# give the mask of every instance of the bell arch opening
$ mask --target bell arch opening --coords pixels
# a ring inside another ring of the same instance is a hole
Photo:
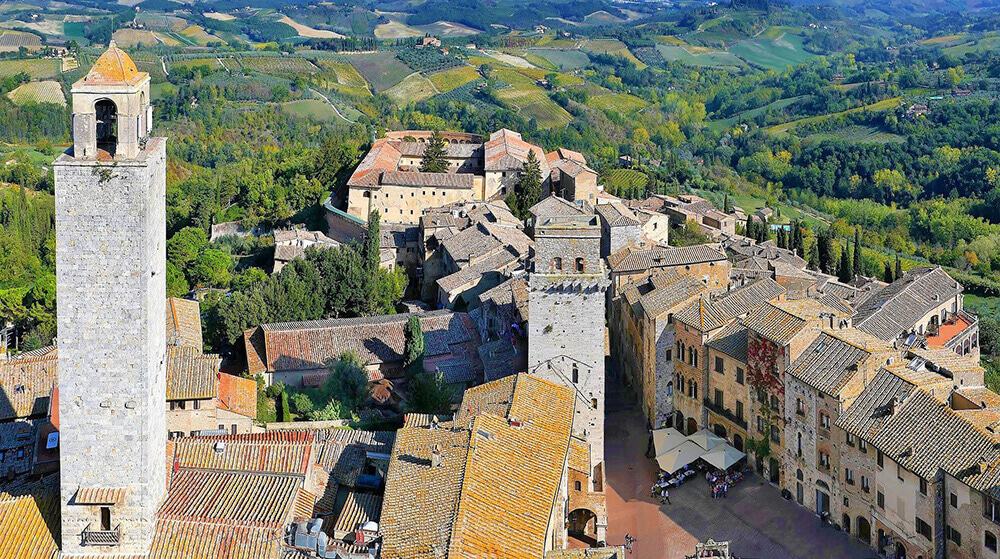
[[[96,125],[96,139],[98,150],[104,150],[112,156],[115,156],[118,138],[118,113],[116,104],[111,99],[100,99],[95,103]]]

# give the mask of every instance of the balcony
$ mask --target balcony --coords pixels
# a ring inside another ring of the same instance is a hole
[[[121,537],[120,525],[117,526],[110,530],[91,530],[89,524],[81,534],[81,546],[119,546]]]
[[[710,399],[706,398],[703,401],[706,408],[707,408],[714,413],[723,417],[745,430],[747,429],[747,423],[745,419],[737,417],[735,414],[728,409],[716,404],[715,402]]]

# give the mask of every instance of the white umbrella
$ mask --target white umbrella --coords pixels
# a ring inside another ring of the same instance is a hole
[[[675,448],[687,440],[683,434],[675,428],[668,427],[652,431],[655,455],[660,456]]]
[[[726,442],[724,438],[718,436],[706,429],[703,429],[687,437],[688,440],[695,443],[705,451],[710,450]]]
[[[744,458],[746,454],[727,444],[716,447],[700,457],[706,462],[722,470],[726,470]]]
[[[693,442],[685,441],[685,442],[661,456],[657,456],[656,460],[659,466],[662,470],[672,474],[698,459],[704,452],[702,448]]]

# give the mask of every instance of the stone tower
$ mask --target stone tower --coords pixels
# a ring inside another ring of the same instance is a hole
[[[55,161],[57,276],[62,549],[65,555],[143,555],[149,551],[157,509],[165,495],[165,173],[166,163],[165,138],[150,138],[149,75],[139,71],[128,55],[112,43],[87,75],[72,86],[74,146]]]
[[[601,230],[598,218],[594,214],[542,218],[534,227],[534,258],[529,280],[529,339],[528,366],[529,372],[569,386],[576,391],[577,398],[573,433],[589,442],[595,484],[603,478],[605,391],[605,311],[606,291],[609,283],[601,254]]]

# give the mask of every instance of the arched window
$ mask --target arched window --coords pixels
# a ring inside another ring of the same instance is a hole
[[[572,366],[572,382],[575,384],[579,382],[579,374],[578,365],[574,363]]]
[[[96,139],[98,148],[104,150],[113,156],[115,154],[117,142],[117,108],[114,102],[109,99],[101,99],[95,103],[96,125]]]
[[[576,271],[579,272],[583,272],[585,267],[584,264],[584,259],[580,257],[578,257],[575,261],[576,267]]]
[[[800,481],[803,481],[804,477],[804,475],[801,469],[797,469],[796,474],[796,479]]]
[[[560,257],[555,257],[553,260],[553,268],[556,270],[561,271],[562,269],[562,258]]]
[[[693,388],[693,398],[696,399],[698,398],[698,385],[696,382],[692,382]]]
[[[576,491],[581,491],[582,489],[582,485],[581,481],[578,480],[574,482],[574,487]]]

